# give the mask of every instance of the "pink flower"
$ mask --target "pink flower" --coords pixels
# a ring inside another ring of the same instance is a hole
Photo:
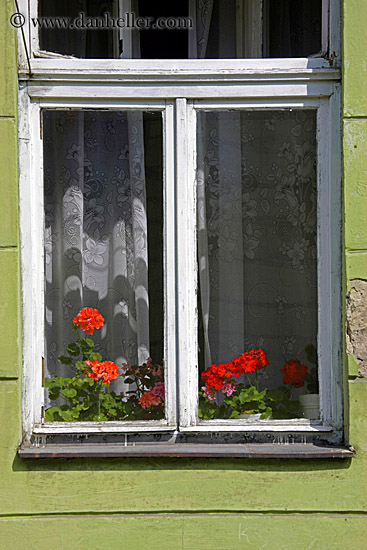
[[[157,382],[155,386],[151,390],[154,395],[159,396],[162,400],[163,402],[165,399],[165,387],[163,382]]]
[[[222,388],[222,393],[228,396],[229,397],[233,394],[236,389],[236,385],[230,382],[230,383],[225,384]]]
[[[206,386],[204,386],[201,388],[203,392],[205,397],[210,400],[213,401],[215,398],[215,393],[214,389],[210,388],[209,390]]]
[[[152,374],[155,377],[160,377],[162,373],[162,367],[158,365],[159,366],[153,367]]]

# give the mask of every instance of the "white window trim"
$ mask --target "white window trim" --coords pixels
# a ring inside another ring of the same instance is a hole
[[[46,59],[31,57],[32,73],[30,77],[24,54],[24,45],[19,39],[20,62],[19,120],[21,253],[22,263],[24,345],[23,428],[28,439],[34,434],[68,434],[148,432],[175,432],[177,424],[176,411],[176,372],[170,371],[167,381],[166,421],[89,423],[41,423],[41,406],[43,399],[41,359],[43,355],[43,190],[41,124],[40,112],[42,108],[65,109],[69,108],[156,109],[164,111],[165,203],[166,214],[165,231],[166,245],[164,259],[166,271],[165,292],[165,310],[178,313],[165,318],[165,356],[169,365],[179,364],[179,382],[180,431],[186,432],[326,432],[331,432],[329,440],[340,442],[342,429],[341,280],[340,270],[341,258],[340,224],[341,216],[340,184],[341,180],[340,75],[332,60],[313,58],[282,59],[206,60],[156,61],[153,68],[145,60],[79,60],[62,58]],[[196,109],[205,107],[211,109],[238,108],[318,108],[319,214],[319,296],[323,297],[319,305],[319,342],[328,342],[320,345],[319,354],[322,373],[320,381],[321,403],[321,422],[298,419],[287,421],[260,421],[255,424],[244,421],[198,421],[195,414],[198,398],[196,333],[195,196],[194,175],[195,135],[193,122]],[[335,1],[330,12],[332,51],[338,56],[339,49]],[[176,242],[181,250],[177,254]]]

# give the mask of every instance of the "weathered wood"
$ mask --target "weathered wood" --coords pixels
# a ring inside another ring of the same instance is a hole
[[[325,447],[308,444],[286,444],[272,445],[260,444],[240,445],[220,444],[202,445],[198,444],[144,445],[129,446],[100,444],[92,445],[88,444],[74,445],[50,445],[41,447],[31,446],[21,446],[18,451],[18,455],[22,458],[55,458],[96,457],[172,457],[239,458],[280,459],[351,459],[355,454],[353,449],[345,447]]]

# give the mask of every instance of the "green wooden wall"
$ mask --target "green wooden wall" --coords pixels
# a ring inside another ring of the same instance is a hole
[[[2,0],[0,7],[0,269],[1,276],[0,303],[2,310],[0,380],[0,549],[5,550],[74,550],[119,550],[123,549],[146,550],[228,550],[241,549],[298,550],[333,550],[351,547],[359,550],[367,546],[367,379],[356,378],[356,364],[352,357],[346,365],[346,421],[350,443],[357,449],[357,456],[350,461],[278,461],[227,459],[178,459],[20,460],[16,455],[21,436],[20,375],[21,367],[21,333],[18,214],[17,207],[17,137],[15,32],[9,24],[9,16],[14,10],[12,0]],[[344,141],[345,275],[345,295],[348,279],[367,277],[367,6],[364,0],[344,0],[344,102],[343,137]]]

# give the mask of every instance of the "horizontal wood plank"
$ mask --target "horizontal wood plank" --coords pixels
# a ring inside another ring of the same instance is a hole
[[[348,459],[354,457],[354,452],[351,448],[318,446],[313,444],[251,444],[247,445],[237,444],[233,445],[229,444],[173,444],[167,445],[163,444],[151,445],[130,445],[106,444],[54,445],[50,444],[43,446],[21,446],[18,451],[20,458],[55,458],[92,457],[191,457],[235,458],[284,459],[298,458],[303,459]]]

